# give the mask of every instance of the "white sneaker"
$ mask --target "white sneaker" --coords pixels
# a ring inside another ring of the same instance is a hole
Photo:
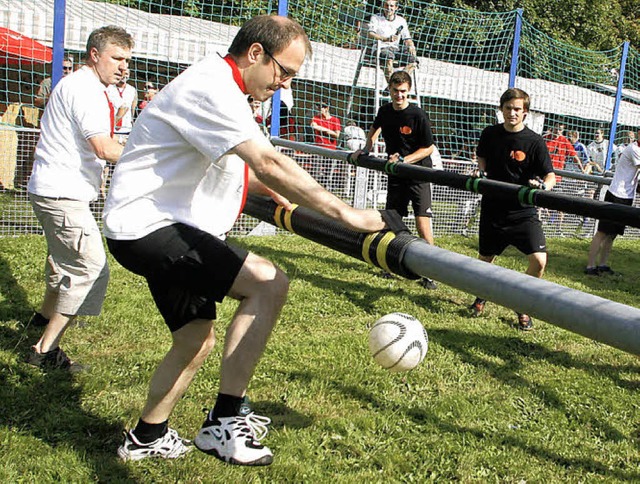
[[[178,458],[190,452],[193,448],[191,441],[181,438],[174,429],[168,429],[167,433],[162,437],[150,443],[141,443],[135,436],[132,431],[128,431],[124,432],[124,442],[118,449],[117,454],[123,460],[133,460],[135,461],[147,458],[158,457],[168,459]]]
[[[251,413],[245,416],[218,418],[216,422],[207,419],[194,441],[195,445],[198,449],[219,459],[231,464],[253,466],[270,465],[273,460],[273,455],[269,448],[259,443],[268,433],[267,425],[271,422],[269,418]]]

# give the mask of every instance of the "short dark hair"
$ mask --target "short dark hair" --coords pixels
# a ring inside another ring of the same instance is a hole
[[[113,25],[108,25],[99,28],[91,32],[87,41],[86,50],[87,55],[89,55],[92,48],[96,48],[97,52],[101,52],[106,48],[108,44],[113,44],[120,47],[132,50],[135,43],[132,36],[121,27]]]
[[[308,56],[312,56],[312,47],[307,35],[300,24],[291,18],[272,15],[260,15],[253,18],[244,23],[234,38],[228,51],[232,56],[239,56],[245,53],[253,43],[260,43],[265,50],[273,54],[278,54],[289,46],[295,39],[302,38],[305,44],[306,52]]]
[[[408,83],[410,89],[412,86],[412,79],[410,74],[403,70],[395,71],[391,76],[389,80],[389,86],[394,85],[398,85]]]
[[[525,111],[529,111],[530,102],[530,98],[528,94],[524,90],[517,88],[509,88],[501,95],[500,100],[500,109],[508,102],[515,99],[523,99],[523,106]]]

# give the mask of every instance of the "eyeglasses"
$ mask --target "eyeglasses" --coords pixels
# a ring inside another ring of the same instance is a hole
[[[70,71],[74,68],[71,66],[63,66],[63,70],[66,71]]]
[[[267,49],[263,46],[264,51],[273,61],[279,68],[281,71],[280,77],[281,81],[285,81],[289,79],[294,78],[297,74],[296,72],[292,73],[287,69],[277,60],[275,58]]]

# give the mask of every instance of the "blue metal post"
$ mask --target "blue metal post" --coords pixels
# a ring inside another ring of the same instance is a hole
[[[521,39],[522,23],[523,9],[516,9],[516,19],[511,61],[510,71],[509,76],[509,88],[515,87],[515,84],[519,59],[519,50]]]
[[[279,136],[280,129],[281,123],[280,115],[281,101],[281,95],[280,90],[277,90],[272,98],[271,119],[271,125],[270,134],[275,137]],[[278,3],[278,15],[283,16],[288,16],[288,0],[280,0]]]
[[[54,0],[53,43],[52,74],[52,90],[63,75],[64,48],[65,30],[66,6],[66,0]]]
[[[629,41],[625,41],[623,45],[622,54],[618,78],[617,89],[612,116],[609,135],[609,140],[607,154],[607,158],[605,162],[605,170],[610,170],[614,143],[617,130],[617,123],[619,112],[619,108],[622,96],[626,66],[629,50]]]

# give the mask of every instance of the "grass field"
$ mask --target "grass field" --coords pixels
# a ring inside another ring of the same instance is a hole
[[[0,482],[220,482],[277,483],[452,482],[640,482],[640,363],[639,358],[537,320],[534,332],[523,334],[510,327],[514,312],[488,303],[485,317],[468,319],[464,310],[474,297],[443,285],[430,293],[408,280],[380,278],[376,269],[296,236],[243,238],[237,241],[280,265],[292,278],[289,300],[248,391],[256,411],[274,420],[265,442],[275,453],[275,463],[267,468],[234,468],[196,451],[181,460],[121,463],[115,454],[124,427],[135,424],[144,400],[150,375],[168,347],[170,337],[154,307],[144,282],[112,261],[112,277],[103,314],[69,330],[62,346],[73,358],[91,366],[89,371],[72,377],[56,372],[46,374],[22,362],[40,332],[24,326],[43,291],[41,272],[46,251],[43,237],[0,238]],[[625,274],[620,278],[589,278],[582,274],[588,240],[551,239],[548,280],[640,308],[640,249],[636,241],[616,241],[611,263]],[[416,371],[394,375],[376,366],[368,354],[367,327],[380,316],[396,311],[412,314],[424,323],[430,338],[429,354]],[[193,438],[204,417],[203,408],[213,403],[217,391],[220,348],[216,348],[169,422],[185,437]],[[439,246],[475,257],[477,240],[451,237],[437,240]],[[511,250],[498,260],[501,265],[522,271],[526,260]],[[222,335],[236,304],[230,300],[221,305],[218,335]]]

